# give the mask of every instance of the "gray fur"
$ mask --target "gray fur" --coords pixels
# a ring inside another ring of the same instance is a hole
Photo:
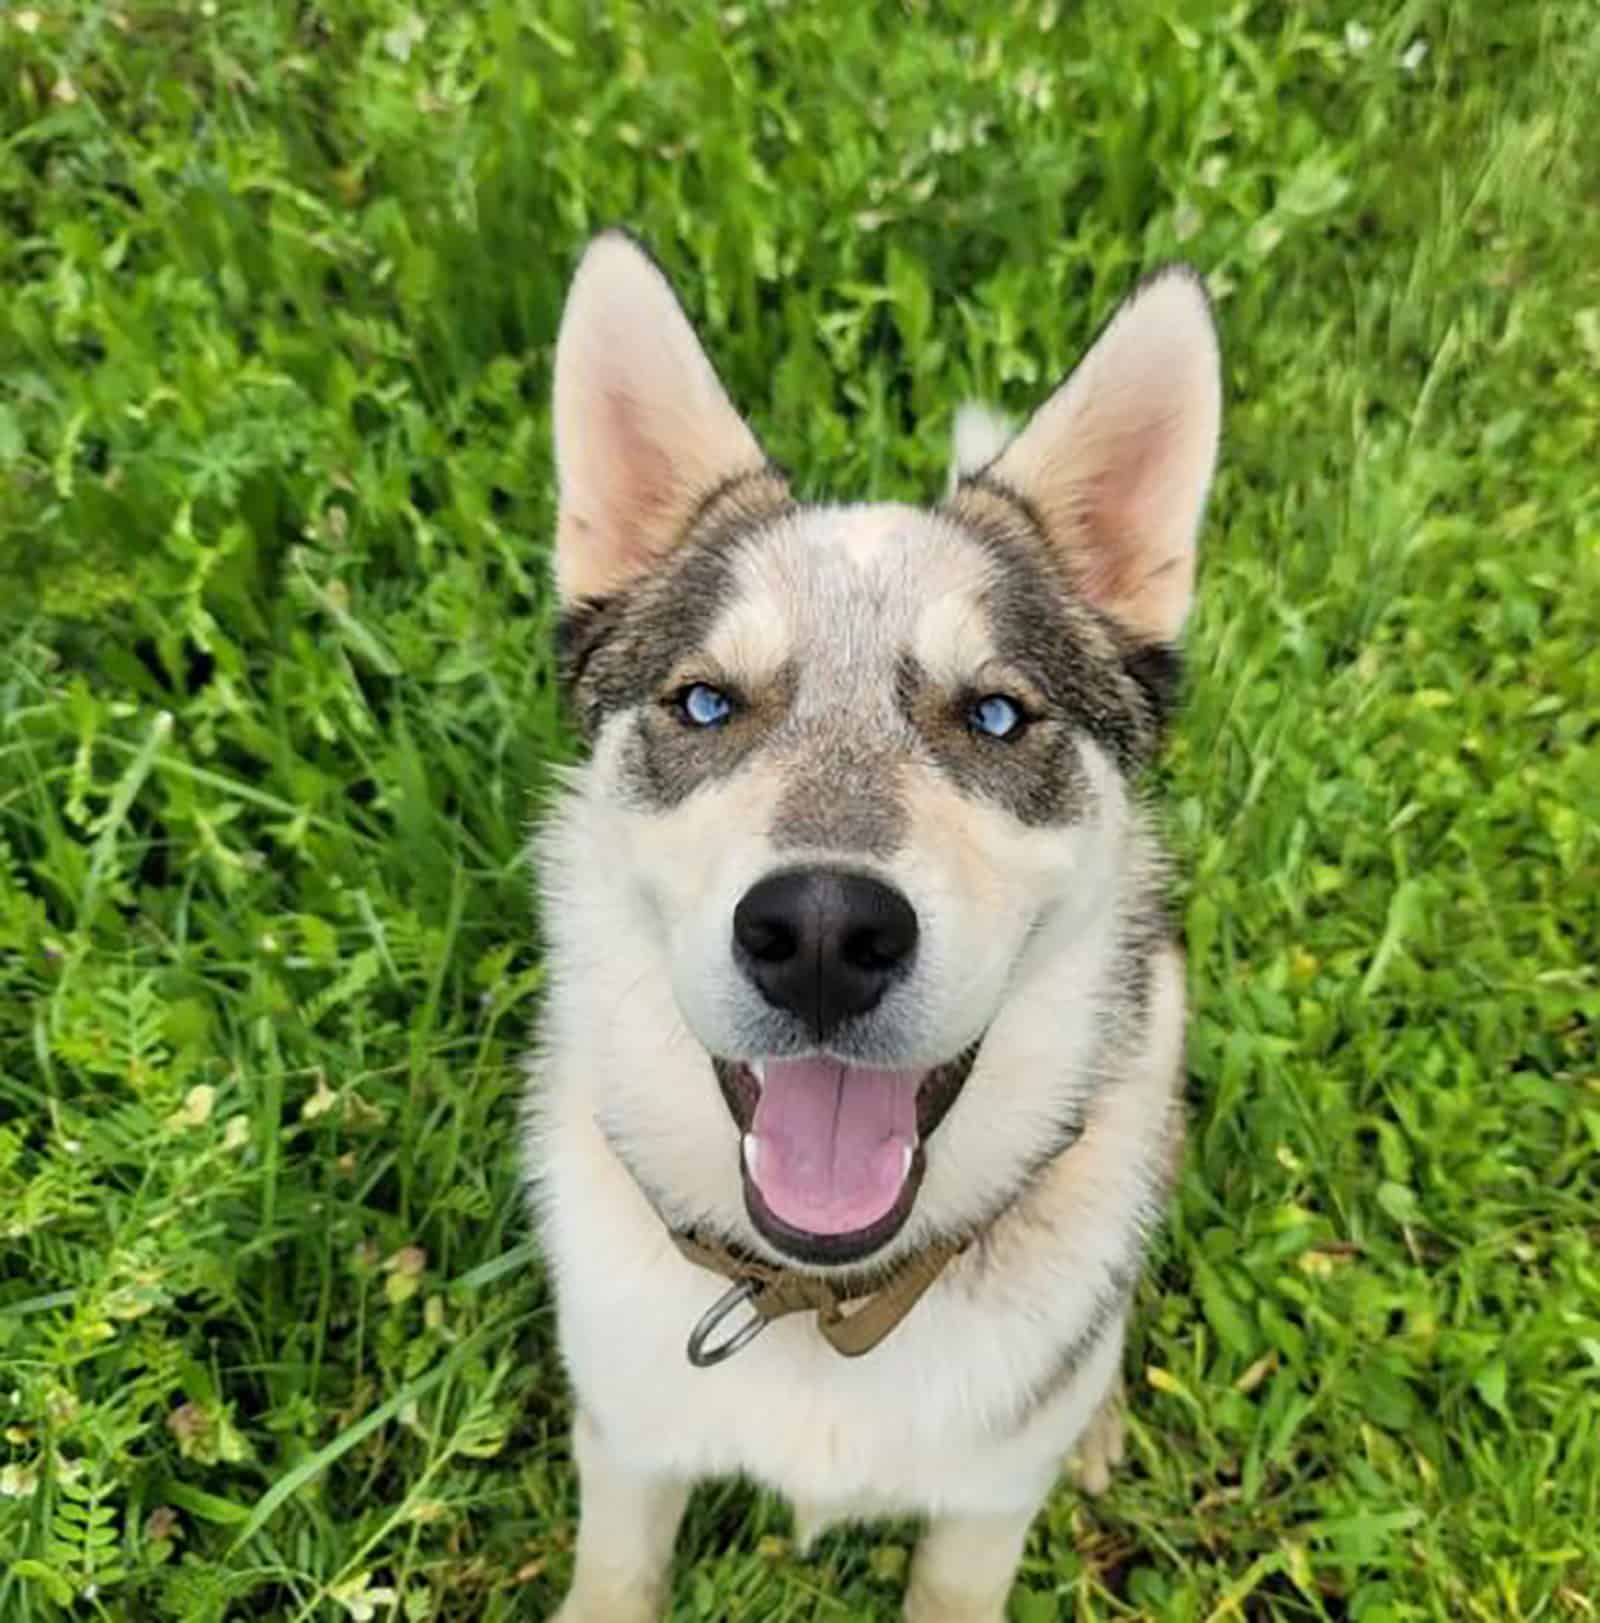
[[[564,614],[556,636],[561,673],[585,737],[591,740],[610,716],[626,710],[640,710],[628,751],[631,789],[647,804],[664,809],[680,802],[706,779],[735,769],[764,734],[741,719],[712,738],[697,732],[689,748],[683,725],[667,708],[665,687],[676,666],[702,642],[725,605],[738,550],[756,543],[763,529],[790,508],[781,477],[769,470],[744,476],[716,489],[701,503],[682,540],[667,553],[661,565],[627,592],[579,602]],[[769,694],[755,719],[771,722],[784,700]]]
[[[949,695],[932,686],[914,659],[907,655],[897,672],[896,692],[903,711],[938,766],[964,793],[985,797],[1010,811],[1022,824],[1033,827],[1069,821],[1082,813],[1090,788],[1076,745],[1076,730],[1071,719],[1055,712],[1030,721],[1015,739],[993,739],[974,732],[967,719],[968,706],[985,695],[976,690]]]
[[[687,723],[670,700],[645,701],[634,718],[624,757],[624,786],[636,802],[648,809],[666,810],[680,803],[704,783],[729,776],[767,744],[793,706],[797,675],[790,665],[758,692],[734,692],[736,710],[727,722],[713,728],[697,728]],[[695,645],[686,641],[684,654]]]
[[[1175,680],[1176,654],[1160,645],[1136,644],[1080,597],[1063,567],[1063,550],[1046,535],[1039,516],[1026,500],[989,474],[980,473],[963,480],[944,509],[993,555],[995,567],[986,605],[1001,653],[1038,682],[1053,710],[1066,717],[1106,751],[1126,775],[1135,775],[1156,751]]]
[[[773,818],[770,837],[776,849],[812,847],[861,853],[883,859],[891,858],[903,843],[909,828],[907,809],[900,794],[899,764],[892,755],[847,732],[819,732],[811,738],[796,737],[794,763],[785,774],[785,788]]]

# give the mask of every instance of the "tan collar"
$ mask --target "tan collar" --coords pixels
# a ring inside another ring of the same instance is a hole
[[[688,1341],[690,1362],[702,1368],[721,1362],[749,1344],[773,1320],[798,1312],[815,1311],[819,1330],[835,1351],[846,1357],[858,1357],[876,1348],[902,1321],[950,1262],[968,1248],[972,1238],[938,1241],[901,1262],[885,1278],[835,1281],[746,1258],[717,1241],[705,1241],[692,1234],[673,1230],[670,1237],[681,1254],[692,1263],[731,1281],[733,1285],[698,1322]],[[752,1317],[720,1342],[709,1345],[713,1331],[742,1304],[749,1304]],[[854,1300],[865,1304],[846,1314],[844,1305]]]

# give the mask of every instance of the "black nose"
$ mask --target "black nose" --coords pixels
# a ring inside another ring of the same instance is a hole
[[[733,929],[735,957],[769,1003],[797,1015],[819,1040],[828,1037],[845,1019],[868,1011],[878,1003],[890,982],[906,968],[918,939],[918,917],[900,892],[866,875],[823,868],[801,868],[768,876],[750,889],[735,907]]]

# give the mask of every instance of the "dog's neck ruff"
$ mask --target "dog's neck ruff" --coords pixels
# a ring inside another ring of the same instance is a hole
[[[815,1312],[819,1331],[836,1352],[851,1358],[871,1352],[903,1321],[949,1263],[968,1248],[972,1237],[938,1240],[900,1263],[882,1281],[838,1281],[770,1264],[742,1255],[720,1242],[668,1228],[677,1250],[690,1262],[731,1281],[731,1286],[696,1324],[687,1343],[688,1360],[698,1367],[711,1367],[742,1350],[774,1320],[799,1312]],[[742,1306],[749,1306],[750,1318],[720,1341],[712,1341],[723,1321]],[[844,1307],[851,1302],[863,1303],[848,1313]]]

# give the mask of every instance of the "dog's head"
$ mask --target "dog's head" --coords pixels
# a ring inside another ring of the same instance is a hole
[[[720,1114],[691,1177],[681,1140],[653,1167],[647,1134],[622,1132],[635,1175],[751,1224],[769,1249],[818,1265],[887,1253],[917,1203],[942,1119],[977,1077],[946,1133],[980,1144],[1019,1109],[1042,1122],[1059,1101],[1011,1096],[985,1057],[1010,1010],[1032,997],[1034,1036],[1008,1033],[1007,1064],[1032,1043],[1036,1065],[1072,1067],[1037,1027],[1084,988],[1040,983],[1042,963],[1069,975],[1097,973],[1128,857],[1129,782],[1154,749],[1176,677],[1175,645],[1190,603],[1196,535],[1216,453],[1220,400],[1216,339],[1199,281],[1179,270],[1150,279],[1127,301],[1080,365],[1014,438],[980,415],[958,428],[958,474],[940,506],[802,506],[733,407],[663,275],[624,235],[606,234],[590,246],[573,284],[556,351],[555,427],[560,496],[556,560],[564,673],[592,753],[567,819],[586,823],[588,844],[546,858],[589,865],[617,903],[600,929],[629,937],[613,1018],[628,1021],[627,997],[669,987],[673,1026],[655,1039],[679,1061],[684,1040],[698,1051],[688,1070]],[[953,1187],[933,1220],[950,1227],[970,1219]],[[555,908],[574,895],[577,875],[545,875]],[[605,945],[589,943],[585,973],[606,974]]]

